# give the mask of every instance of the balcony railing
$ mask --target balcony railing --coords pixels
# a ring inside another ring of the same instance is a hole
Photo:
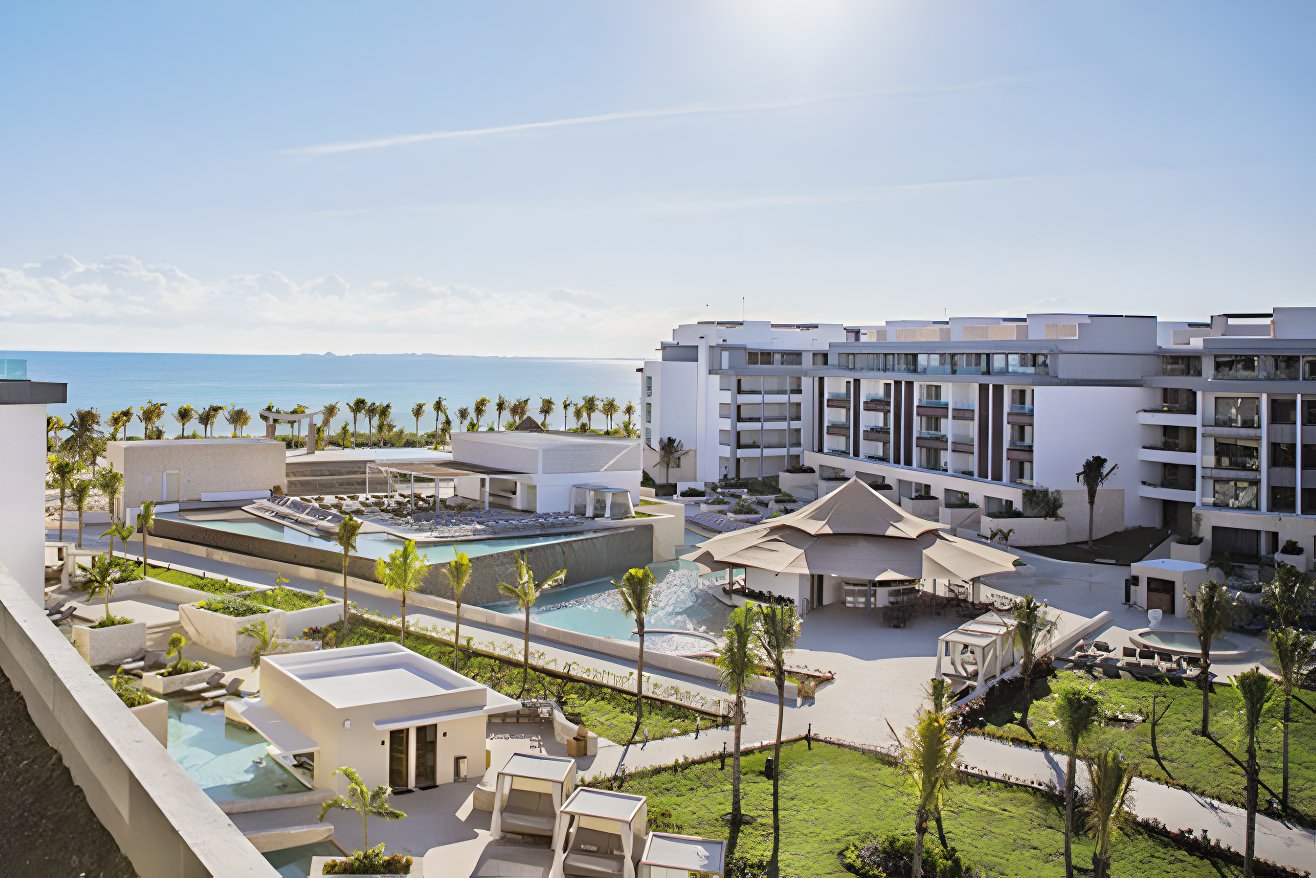
[[[1213,373],[1215,380],[1255,380],[1261,378],[1263,373],[1261,369],[1221,368],[1216,368]]]
[[[1196,403],[1162,403],[1164,404],[1143,409],[1141,411],[1149,413],[1188,415],[1196,414]]]
[[[1217,415],[1213,418],[1208,417],[1205,426],[1210,426],[1230,428],[1260,429],[1260,416]]]
[[[923,430],[917,431],[917,438],[926,439],[947,440],[947,434],[941,431]]]
[[[1026,450],[1030,450],[1033,449],[1034,443],[1030,440],[1017,440],[1011,439],[1008,444],[1008,447]]]
[[[920,399],[916,404],[920,406],[941,407],[949,407],[949,401],[942,399]]]
[[[1250,510],[1257,510],[1258,507],[1256,499],[1203,497],[1201,505],[1222,508]]]
[[[1021,414],[1030,414],[1034,413],[1034,406],[1030,405],[1015,405],[1013,404],[1008,407],[1008,413]]]
[[[1146,450],[1187,453],[1196,453],[1197,448],[1195,443],[1183,443],[1166,441],[1158,444],[1146,444],[1141,447]]]
[[[1218,455],[1207,458],[1206,465],[1221,469],[1232,469],[1254,471],[1260,471],[1260,463],[1258,458],[1244,456],[1224,455]]]
[[[1196,484],[1190,481],[1164,479],[1159,481],[1142,480],[1141,484],[1148,487],[1184,491],[1196,491]]]
[[[15,381],[27,380],[27,362],[25,359],[7,358],[0,358],[0,380],[17,380]]]

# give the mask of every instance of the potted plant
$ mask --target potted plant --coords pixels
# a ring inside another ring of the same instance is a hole
[[[1211,545],[1201,534],[1202,519],[1200,513],[1194,513],[1192,517],[1192,533],[1177,535],[1170,545],[1171,559],[1204,564],[1208,562],[1211,556]]]
[[[900,506],[912,515],[929,520],[936,520],[939,512],[939,500],[932,494],[921,492],[910,496],[900,498]]]
[[[168,718],[168,702],[151,695],[135,685],[132,677],[126,676],[116,670],[115,674],[107,681],[110,687],[125,705],[163,746],[167,746]]]
[[[1289,538],[1275,555],[1276,564],[1283,563],[1294,567],[1301,571],[1306,571],[1306,561],[1303,547],[1295,540]]]
[[[114,615],[110,609],[110,600],[121,579],[121,571],[112,559],[98,555],[89,565],[77,565],[84,575],[83,586],[87,592],[89,600],[102,597],[104,601],[104,616],[92,625],[73,625],[73,644],[80,654],[93,667],[118,663],[144,652],[146,645],[146,624],[127,617]]]
[[[759,507],[753,502],[746,497],[742,497],[734,504],[726,514],[733,520],[755,520],[764,516],[764,510]]]
[[[142,679],[142,687],[149,692],[160,695],[168,695],[181,690],[185,686],[203,681],[215,669],[210,664],[186,659],[183,651],[189,641],[182,633],[174,633],[169,640],[165,656],[172,661],[163,669],[144,673]]]
[[[362,849],[345,858],[314,857],[310,877],[330,875],[410,875],[413,862],[410,856],[385,853],[383,843],[371,848],[368,840],[369,818],[373,816],[388,820],[406,819],[407,815],[388,804],[392,789],[382,784],[370,789],[354,769],[344,766],[335,770],[331,776],[342,775],[347,779],[346,792],[322,803],[319,820],[323,821],[330,810],[354,811],[361,816],[363,836]]]

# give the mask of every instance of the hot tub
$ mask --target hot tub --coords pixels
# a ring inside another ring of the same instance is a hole
[[[1170,653],[1175,655],[1196,656],[1200,655],[1200,642],[1195,631],[1191,629],[1153,629],[1147,628],[1132,632],[1130,638],[1133,643],[1143,648]],[[1217,635],[1212,642],[1211,654],[1213,658],[1237,658],[1247,656],[1251,651],[1225,635]]]

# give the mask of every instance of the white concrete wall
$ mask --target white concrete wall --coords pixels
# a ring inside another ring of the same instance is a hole
[[[44,582],[44,483],[46,467],[45,425],[46,405],[0,405],[0,497],[0,566],[7,567],[33,601],[42,602]]]
[[[214,439],[179,440],[121,441],[108,443],[106,456],[112,468],[124,475],[123,509],[139,508],[143,500],[165,501],[163,478],[167,471],[178,471],[180,483],[178,499],[185,501],[199,501],[203,493],[268,490],[275,486],[285,487],[286,450],[282,442],[263,439]]]

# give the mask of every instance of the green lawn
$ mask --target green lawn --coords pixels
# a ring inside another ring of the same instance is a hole
[[[186,572],[149,565],[147,575],[153,579],[218,595],[250,592],[249,586],[236,584],[225,579],[205,578]],[[116,557],[115,563],[124,573],[125,577],[140,578],[142,566],[139,562]]]
[[[252,594],[248,598],[253,602],[270,608],[293,611],[327,605],[334,602],[323,594],[322,589],[317,595],[281,586],[269,590]]]
[[[1075,672],[1061,672],[1055,679],[1036,681],[1028,729],[1017,723],[1023,700],[1001,705],[989,712],[983,734],[1056,749],[1061,747],[1059,732],[1053,725],[1052,694],[1056,684],[1070,677],[1094,686],[1109,710],[1149,717],[1153,694],[1159,694],[1162,708],[1167,697],[1175,700],[1158,727],[1158,748],[1162,761],[1152,758],[1148,721],[1128,728],[1105,726],[1094,736],[1091,747],[1116,746],[1137,762],[1140,775],[1196,791],[1227,802],[1243,805],[1244,777],[1237,765],[1211,740],[1199,736],[1201,705],[1200,689],[1192,685],[1124,680],[1092,680]],[[1293,704],[1290,749],[1290,806],[1309,820],[1316,818],[1316,711],[1298,702],[1299,698],[1316,709],[1316,692],[1299,692]],[[1214,739],[1237,755],[1242,754],[1238,717],[1240,702],[1234,687],[1217,683],[1213,690],[1210,728]],[[1276,697],[1262,721],[1260,755],[1263,781],[1279,793],[1281,774],[1281,732],[1282,700]],[[1262,802],[1268,797],[1263,788]]]
[[[836,854],[850,841],[866,835],[913,831],[912,809],[904,777],[895,768],[873,756],[815,742],[811,752],[800,742],[783,746],[781,785],[782,876],[846,876]],[[975,782],[953,785],[945,798],[944,821],[949,842],[977,867],[997,877],[1050,878],[1063,875],[1063,806],[1039,793],[995,783]],[[728,828],[721,818],[730,810],[730,768],[722,772],[714,761],[628,779],[624,791],[648,795],[649,827],[723,839]],[[1162,839],[1133,828],[1123,831],[1113,846],[1113,873],[1118,876],[1185,878],[1218,878],[1240,874],[1242,870],[1178,849]],[[745,757],[745,811],[757,819],[740,833],[739,852],[751,856],[768,854],[771,849],[771,781],[761,773],[770,750]],[[1092,858],[1090,840],[1080,836],[1075,843],[1075,862],[1087,872]]]
[[[583,724],[601,737],[617,742],[629,741],[635,724],[635,696],[593,683],[568,681],[531,669],[526,698],[551,698],[558,701],[567,712],[579,713]],[[681,706],[646,700],[644,725],[651,740],[694,733],[697,718],[705,729],[716,721],[709,716]],[[460,669],[462,673],[510,697],[516,698],[521,691],[522,669],[520,663],[487,656],[464,654]],[[341,624],[334,626],[337,647],[397,639],[397,632],[379,623],[354,616],[349,634],[343,638],[340,633]],[[450,642],[409,633],[406,645],[414,651],[450,666],[452,662],[452,648]]]

